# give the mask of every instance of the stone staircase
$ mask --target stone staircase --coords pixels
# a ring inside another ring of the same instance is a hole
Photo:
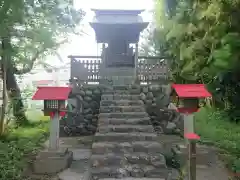
[[[166,165],[165,157],[160,153],[164,150],[162,144],[157,141],[157,137],[151,124],[150,119],[145,111],[144,105],[139,96],[140,92],[136,89],[129,89],[126,87],[117,87],[116,85],[113,89],[103,94],[101,102],[98,129],[92,147],[92,155],[90,160],[91,166],[91,175],[92,179],[107,179],[111,178],[120,179],[130,178],[137,179],[141,178],[148,179],[169,180],[173,180],[173,178],[169,177],[170,171]]]

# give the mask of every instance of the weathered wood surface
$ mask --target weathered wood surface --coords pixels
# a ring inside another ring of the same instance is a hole
[[[102,80],[106,79],[111,80],[116,79],[112,76],[135,76],[134,74],[129,71],[124,72],[122,71],[123,67],[119,67],[119,70],[116,70],[117,66],[116,68],[112,68],[106,67],[102,60],[101,56],[69,56],[70,59],[71,57],[71,78],[76,78],[81,80],[85,83],[90,82],[98,82],[98,83]],[[134,72],[135,68],[137,68],[136,72],[137,72],[136,76],[138,77],[134,78],[132,79],[136,79],[140,82],[145,82],[149,84],[167,80],[168,78],[168,70],[169,72],[167,61],[166,59],[162,59],[162,57],[147,57],[141,56],[138,58],[138,62],[134,69],[133,67],[131,72]]]

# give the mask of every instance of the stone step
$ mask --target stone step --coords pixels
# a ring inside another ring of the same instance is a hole
[[[117,154],[132,153],[141,153],[141,152],[150,154],[155,155],[160,153],[163,152],[163,147],[161,143],[152,141],[137,141],[135,142],[94,142],[92,146],[92,153],[95,154],[102,154],[111,153],[113,152]]]
[[[137,89],[135,88],[134,88],[128,85],[114,85],[112,86],[113,90],[124,90]]]
[[[159,180],[164,179],[162,180],[167,180],[168,177],[171,172],[169,169],[165,168],[155,168],[154,166],[148,165],[143,165],[131,164],[133,165],[129,165],[123,166],[125,165],[117,166],[112,166],[92,168],[91,171],[91,175],[92,179],[112,178],[117,179],[125,178],[128,179],[129,177],[148,178],[158,178]]]
[[[166,180],[165,179],[153,178],[135,178],[130,177],[126,178],[121,178],[117,180]],[[116,180],[115,178],[102,178],[104,179],[99,179],[102,180]]]
[[[124,95],[138,95],[142,92],[139,90],[132,89],[130,90],[104,90],[102,93],[102,95],[111,95],[115,94]]]
[[[137,118],[141,118],[148,117],[148,114],[145,112],[115,112],[113,113],[101,113],[99,114],[99,118],[124,118],[128,119],[135,118],[133,119]]]
[[[150,155],[146,153],[138,153],[120,154],[110,153],[108,154],[104,153],[106,154],[99,155],[93,154],[90,159],[90,163],[92,167],[114,166],[129,165],[135,164],[142,165],[150,165],[156,168],[160,168],[162,169],[167,168],[166,163],[165,157],[162,154]]]
[[[122,86],[111,86],[113,87],[109,87],[103,91],[105,92],[103,93],[116,93],[116,92],[128,94],[138,94],[138,96],[141,92],[141,88],[140,87],[136,87]]]
[[[101,106],[100,109],[100,113],[104,113],[117,112],[144,112],[145,110],[146,109],[142,106]]]
[[[104,125],[106,126],[101,126],[98,128],[98,132],[102,133],[113,132],[123,133],[134,132],[144,132],[153,133],[154,131],[154,129],[152,125]]]
[[[143,101],[139,100],[103,100],[100,102],[100,106],[142,106],[144,105]]]
[[[101,100],[111,100],[109,101],[114,100],[140,100],[140,95],[134,95],[120,94],[114,93],[116,94],[106,94],[102,95]]]
[[[110,142],[121,142],[144,141],[156,141],[157,139],[157,135],[154,133],[132,133],[134,132],[128,133],[122,133],[111,132],[107,133],[96,133],[95,136],[95,142],[107,141]]]
[[[98,124],[99,122],[99,126],[102,125],[122,125],[120,124],[125,125],[123,124],[128,125],[151,125],[151,121],[149,117],[137,118],[125,119],[127,118],[103,118],[99,117]]]

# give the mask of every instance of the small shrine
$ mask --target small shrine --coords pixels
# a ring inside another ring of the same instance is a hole
[[[211,97],[210,91],[209,93],[204,84],[173,84],[172,87],[172,96],[177,99],[178,112],[182,113],[184,118],[184,136],[188,145],[188,178],[191,180],[196,180],[197,176],[196,177],[197,159],[197,149],[196,142],[200,140],[200,136],[195,133],[194,117],[194,113],[198,111],[200,107],[199,106],[199,102],[202,98],[203,99]]]
[[[132,84],[136,75],[136,62],[138,58],[138,45],[140,33],[148,26],[148,22],[143,22],[142,18],[139,14],[143,12],[143,10],[103,10],[93,9],[95,16],[93,20],[90,24],[93,29],[94,29],[97,43],[102,43],[102,48],[103,66],[101,70],[100,74],[107,79],[112,79],[113,83],[122,84]],[[135,47],[130,47],[130,44],[135,44]]]

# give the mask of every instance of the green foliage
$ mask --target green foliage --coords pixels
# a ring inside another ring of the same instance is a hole
[[[231,71],[227,72],[221,73],[208,85],[208,88],[213,95],[215,101],[215,105],[216,107],[224,109],[226,113],[227,113],[230,120],[237,122],[240,120],[240,107],[239,103],[240,99],[240,86],[238,78],[235,78],[238,76],[235,72]]]
[[[157,34],[152,37],[152,43],[157,45],[161,50],[157,49],[160,55],[167,56],[171,59],[171,77],[173,82],[178,83],[203,83],[207,85],[212,94],[217,106],[223,108],[234,121],[239,121],[240,117],[239,105],[238,100],[240,100],[240,86],[239,88],[240,73],[238,73],[240,69],[240,25],[236,22],[240,22],[240,0],[211,0],[207,1],[195,0],[197,1],[181,0],[177,1],[173,0],[155,0],[155,10],[156,30]]]
[[[13,61],[15,65],[15,74],[22,74],[30,71],[35,63],[53,51],[54,51],[62,44],[66,42],[68,37],[70,33],[76,33],[75,29],[82,19],[85,13],[81,10],[75,10],[70,0],[45,0],[41,1],[29,0],[26,1],[22,0],[17,1],[9,0],[5,0],[1,3],[6,5],[6,8],[1,8],[0,13],[2,20],[2,22],[6,22],[6,24],[1,24],[1,29],[5,29],[6,31],[0,32],[0,37],[9,39],[10,45],[6,50]],[[7,14],[9,11],[13,12],[9,15]],[[22,10],[15,10],[20,8]]]
[[[240,153],[239,155],[240,149],[240,126],[237,126],[229,121],[229,117],[228,116],[225,112],[216,110],[217,109],[206,108],[202,108],[200,112],[196,113],[195,120],[195,125],[196,131],[201,137],[201,141],[204,143],[218,147],[223,150],[221,153],[229,167],[229,168],[233,168],[233,170],[239,170],[240,166],[239,167]]]
[[[232,171],[239,174],[240,172],[240,159],[235,159],[233,162]]]
[[[1,137],[0,142],[0,179],[3,180],[9,179],[14,180],[22,180],[23,178],[21,176],[22,172],[27,166],[30,155],[34,155],[41,146],[46,139],[48,135],[48,123],[40,121],[40,122],[31,123],[28,127],[21,127],[17,129],[10,129],[8,133],[3,137]]]
[[[203,83],[207,85],[213,96],[215,106],[221,110],[203,108],[200,112],[196,114],[196,126],[197,132],[205,143],[209,143],[218,147],[224,150],[223,154],[226,156],[231,167],[235,172],[240,169],[239,161],[240,157],[240,127],[228,121],[239,121],[240,117],[240,108],[239,104],[240,96],[240,86],[239,82],[240,78],[240,53],[239,49],[240,43],[240,0],[210,0],[206,1],[198,0],[181,0],[177,1],[173,0],[155,0],[155,16],[158,36],[155,36],[161,46],[161,55],[166,55],[170,57],[171,63],[172,80],[176,83]]]
[[[210,79],[214,77],[219,73],[230,69],[234,69],[237,67],[240,54],[238,50],[240,45],[239,36],[240,36],[239,32],[240,26],[236,22],[240,20],[240,10],[236,8],[236,4],[239,8],[240,2],[238,1],[229,1],[225,0],[219,1],[214,0],[206,1],[199,1],[201,0],[193,1],[183,0],[177,1],[167,0],[169,1],[156,0],[156,13],[157,28],[162,37],[160,41],[165,50],[165,53],[171,57],[173,62],[172,66],[173,74],[177,80],[178,76],[186,80],[195,81],[202,80],[203,77],[207,75]],[[167,11],[165,7],[170,7],[169,11]]]
[[[158,33],[156,29],[154,29],[154,24],[150,24],[150,25],[146,31],[143,32],[145,32],[142,36],[143,42],[141,43],[139,53],[144,56],[149,56],[147,55],[153,56],[157,56],[161,55],[161,44],[159,42],[160,36],[158,36]]]
[[[1,17],[0,26],[1,24],[0,35],[1,46],[0,53],[1,59],[0,63],[6,68],[6,87],[9,93],[9,97],[13,105],[13,113],[16,118],[19,125],[27,123],[20,91],[15,79],[14,74],[22,74],[30,72],[34,66],[43,63],[44,57],[55,52],[58,47],[69,40],[67,39],[71,33],[77,33],[76,28],[79,24],[85,14],[82,10],[76,10],[73,6],[73,0],[2,0],[0,2],[0,19]]]

